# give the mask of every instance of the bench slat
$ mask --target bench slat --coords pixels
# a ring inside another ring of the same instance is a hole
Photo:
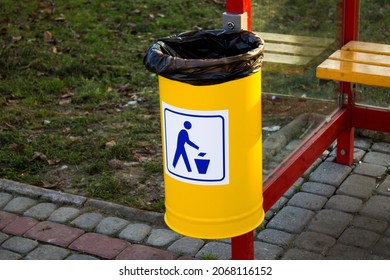
[[[366,52],[376,54],[390,55],[390,45],[374,43],[358,41],[351,41],[342,47],[342,50],[353,51]]]
[[[313,58],[311,57],[298,56],[292,55],[282,54],[270,53],[266,53],[264,56],[264,62],[274,63],[283,64],[288,64],[293,65],[304,66],[308,64]]]
[[[316,76],[321,79],[326,79],[342,81],[368,85],[377,86],[390,87],[390,72],[388,67],[349,62],[351,61],[342,61],[330,59],[327,59],[317,67]]]
[[[352,51],[338,50],[329,57],[329,59],[331,59],[343,61],[347,61],[366,64],[390,67],[390,56],[377,54],[368,53],[362,52]]]
[[[335,42],[335,39],[328,38],[314,37],[305,36],[301,36],[286,34],[271,33],[263,32],[256,32],[256,35],[257,34],[267,42],[276,42],[292,44],[301,45],[320,47],[325,49],[327,47]]]
[[[300,46],[288,44],[280,43],[271,43],[269,42],[265,44],[265,51],[269,50],[269,52],[276,53],[282,53],[294,55],[299,55],[315,57],[319,55],[324,52],[324,48],[305,46]]]

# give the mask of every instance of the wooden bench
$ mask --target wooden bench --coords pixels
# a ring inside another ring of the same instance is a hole
[[[351,41],[335,52],[327,59],[316,68],[316,76],[321,79],[332,80],[383,87],[390,87],[390,45],[357,41]]]
[[[300,36],[285,34],[259,32],[255,32],[265,41],[265,47],[264,66],[266,70],[283,71],[287,69],[290,71],[297,71],[301,72],[310,66],[315,64],[318,60],[323,58],[322,55],[334,45],[336,39],[322,38],[318,37]]]

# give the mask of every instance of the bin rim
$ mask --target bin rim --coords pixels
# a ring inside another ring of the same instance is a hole
[[[245,77],[257,72],[261,70],[264,54],[264,40],[259,36],[252,32],[244,30],[237,31],[217,30],[201,30],[181,33],[179,35],[159,39],[152,45],[148,49],[144,58],[144,64],[147,70],[169,79],[178,81],[194,85],[210,85],[217,84]],[[185,49],[195,45],[200,47],[202,52],[206,53],[206,49],[213,52],[218,51],[216,55],[212,53],[211,58],[199,56],[199,57],[192,58],[193,50]],[[214,47],[219,50],[209,49],[203,44],[208,41]],[[188,50],[189,56],[185,55]]]

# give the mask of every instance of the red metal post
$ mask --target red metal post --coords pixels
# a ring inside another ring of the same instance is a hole
[[[238,14],[242,14],[246,12],[248,16],[248,30],[251,30],[251,0],[226,0],[226,11],[227,13]]]
[[[337,140],[337,162],[341,164],[350,165],[353,163],[354,147],[354,128],[352,125],[352,110],[354,101],[353,100],[354,97],[352,88],[350,83],[340,82],[339,91],[341,95],[342,105],[344,107],[348,110],[347,127],[345,131],[341,133]],[[340,44],[342,46],[350,41],[358,39],[359,23],[359,0],[343,0],[342,5],[342,24]]]
[[[243,235],[232,238],[232,243],[231,247],[232,257],[233,260],[254,260],[254,233],[255,232],[251,231]],[[226,0],[226,12],[233,14],[242,14],[246,12],[248,17],[248,25],[247,23],[248,30],[251,30],[251,0]]]
[[[232,260],[253,260],[254,258],[254,233],[255,232],[252,231],[240,236],[232,238],[232,250],[231,248],[232,254]]]

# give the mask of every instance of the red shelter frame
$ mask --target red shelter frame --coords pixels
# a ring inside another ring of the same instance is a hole
[[[271,207],[300,177],[322,154],[336,139],[337,141],[337,163],[348,165],[353,164],[354,140],[354,127],[386,132],[390,132],[390,120],[388,110],[374,109],[367,107],[355,106],[353,102],[353,90],[350,83],[341,82],[339,88],[340,95],[345,101],[337,111],[330,117],[330,121],[321,125],[264,180],[263,185],[264,210],[268,211]],[[358,40],[359,20],[359,0],[342,0],[342,22],[340,38],[340,45],[342,46],[353,40]],[[250,232],[241,236],[232,238],[232,259],[254,259],[254,232]],[[251,0],[226,0],[226,12],[233,14],[242,14],[246,12],[248,15],[248,29],[251,29]]]

